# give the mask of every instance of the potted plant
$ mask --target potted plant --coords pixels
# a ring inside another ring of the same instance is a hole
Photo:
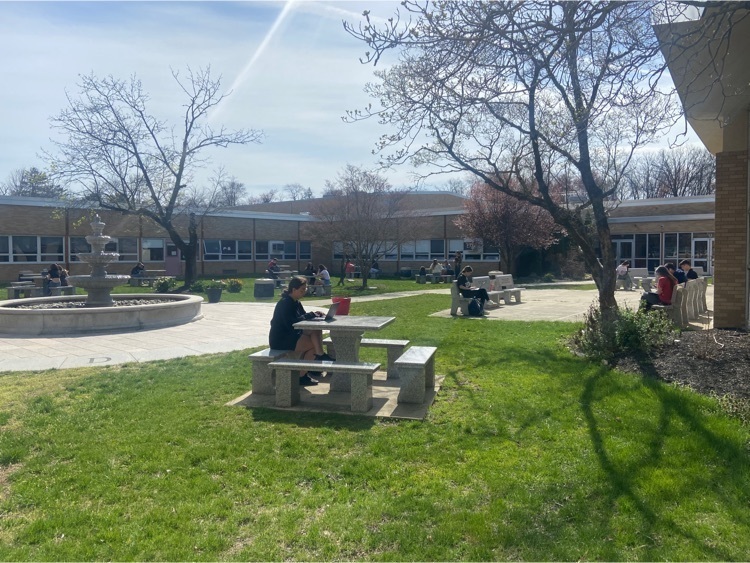
[[[209,303],[217,303],[220,301],[222,292],[225,286],[224,280],[212,280],[204,283],[203,285],[207,295]]]

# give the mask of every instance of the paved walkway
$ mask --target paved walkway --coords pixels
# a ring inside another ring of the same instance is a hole
[[[226,352],[267,345],[269,325],[275,303],[235,303],[202,304],[203,319],[185,325],[146,331],[30,338],[0,335],[0,371],[59,369],[88,366],[112,365],[130,362],[143,362],[195,355]],[[546,320],[569,321],[580,320],[596,298],[596,290],[535,289],[523,292],[523,303],[504,306],[490,311],[489,320]],[[398,298],[424,293],[416,291],[355,298],[357,302]],[[616,295],[619,303],[635,306],[641,293],[618,291]],[[304,301],[307,309],[328,307],[329,300]],[[709,286],[707,297],[710,309],[713,302],[713,286]],[[434,316],[450,316],[448,307]],[[449,305],[448,290],[440,290],[436,293],[446,294],[446,305]],[[456,319],[461,323],[468,319]]]

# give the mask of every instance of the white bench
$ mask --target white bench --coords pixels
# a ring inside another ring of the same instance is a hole
[[[24,297],[43,297],[43,288],[32,285],[22,285],[24,286],[12,287],[7,287],[7,299],[19,299],[23,296]]]
[[[314,292],[315,296],[331,296],[331,287],[330,283],[329,285],[317,285],[311,286],[314,288]]]
[[[461,295],[458,289],[457,282],[453,281],[451,285],[451,315],[456,317],[459,307],[464,316],[469,316],[468,306],[471,301],[471,298],[466,298]]]
[[[252,363],[252,385],[251,389],[253,394],[264,395],[275,395],[274,370],[269,367],[270,363],[276,360],[284,358],[293,353],[292,351],[284,350],[275,350],[269,348],[252,354],[251,353],[248,357]]]
[[[506,305],[511,304],[511,298],[515,299],[516,303],[521,303],[521,291],[526,288],[516,287],[514,284],[512,274],[504,274],[500,275],[495,275],[494,284],[491,284],[491,290],[502,292],[502,297]]]
[[[700,315],[707,311],[706,295],[707,281],[705,278],[700,278],[689,280],[685,283],[687,311],[688,319],[693,320],[699,319]]]
[[[428,346],[412,346],[401,355],[395,362],[401,382],[401,387],[397,399],[397,403],[413,403],[420,404],[424,403],[426,388],[434,388],[435,378],[435,371],[434,362],[437,348]]]
[[[651,308],[664,311],[678,328],[682,329],[688,327],[688,318],[686,292],[685,287],[678,285],[673,288],[672,301],[670,305],[653,305]]]
[[[398,371],[395,365],[395,361],[404,351],[409,344],[409,340],[375,339],[363,339],[360,342],[360,347],[367,347],[386,348],[387,352],[387,379],[391,380],[399,378]],[[335,356],[335,348],[331,338],[327,338],[322,341],[327,346],[328,355]]]
[[[628,273],[631,278],[633,282],[633,286],[636,290],[639,286],[640,282],[644,279],[649,278],[649,273],[647,268],[629,268]]]
[[[493,289],[493,280],[488,276],[478,276],[471,279],[472,286],[485,289],[491,302],[493,302],[496,306],[500,307],[500,298],[504,296],[503,291],[497,291]]]
[[[350,399],[352,412],[368,412],[372,407],[372,381],[374,373],[380,368],[380,363],[352,363],[281,359],[268,364],[269,368],[274,369],[276,374],[275,397],[275,406],[280,407],[290,407],[299,403],[300,397],[300,388],[299,381],[300,373],[308,371],[339,371],[348,373],[351,379]]]

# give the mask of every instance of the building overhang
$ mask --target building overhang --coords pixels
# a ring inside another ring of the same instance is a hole
[[[750,106],[750,66],[747,61],[750,50],[750,9],[731,9],[731,3],[720,2],[716,7],[707,7],[699,20],[679,22],[654,26],[664,56],[683,106],[687,120],[708,150],[715,154],[735,148],[726,146],[723,129],[747,111]]]

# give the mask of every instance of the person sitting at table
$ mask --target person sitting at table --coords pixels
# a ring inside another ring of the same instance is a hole
[[[454,275],[454,271],[449,260],[447,259],[446,259],[443,264],[442,271],[442,275],[450,275],[452,278]]]
[[[625,259],[621,264],[617,266],[616,271],[617,279],[623,281],[624,289],[629,291],[632,287],[632,280],[629,274],[630,261]]]
[[[648,311],[654,305],[669,305],[671,304],[674,287],[678,284],[677,280],[669,271],[665,266],[659,266],[655,271],[657,282],[656,290],[651,292],[647,292],[642,295],[641,300],[642,306]]]
[[[281,298],[275,306],[269,334],[269,344],[272,349],[279,350],[292,350],[296,359],[328,361],[334,361],[331,357],[323,351],[322,336],[322,330],[300,330],[293,328],[295,323],[324,315],[319,312],[306,312],[300,301],[307,291],[307,280],[301,276],[294,276],[289,281],[288,288],[283,291]],[[300,385],[306,386],[317,385],[318,381],[312,377],[322,376],[321,372],[307,371],[300,379]]]
[[[683,284],[687,281],[685,274],[686,273],[681,270],[676,269],[675,263],[668,262],[663,265],[668,269],[669,273],[673,275],[676,279],[678,283]]]
[[[699,277],[698,273],[694,270],[692,268],[689,260],[685,259],[685,260],[680,261],[679,265],[680,269],[684,274],[687,280],[698,279]]]
[[[371,277],[377,277],[380,272],[379,263],[376,256],[376,258],[374,258],[371,264],[369,273]]]
[[[275,279],[279,279],[278,272],[280,271],[280,267],[278,265],[276,258],[272,258],[268,265],[266,272],[270,278]]]
[[[145,266],[142,262],[138,262],[131,270],[131,274],[130,272],[131,277],[141,278],[144,277],[145,273]]]
[[[327,269],[325,265],[319,263],[318,270],[316,276],[316,280],[315,285],[331,286],[330,274]]]
[[[68,279],[69,274],[67,270],[65,268],[61,268],[60,273],[60,281],[61,287],[65,287],[69,286]]]
[[[47,276],[48,280],[47,291],[47,295],[52,295],[52,289],[61,287],[61,281],[60,277],[62,268],[57,264],[53,263],[49,269]]]
[[[430,273],[434,276],[438,276],[442,275],[443,266],[439,263],[437,259],[433,259],[433,260],[429,268]],[[435,281],[434,277],[432,281]]]
[[[470,279],[473,269],[471,266],[465,266],[458,277],[457,282],[458,289],[462,296],[466,298],[478,298],[480,301],[480,306],[483,311],[486,302],[490,300],[486,289],[472,287]]]
[[[315,277],[316,273],[315,268],[312,262],[308,262],[305,268],[302,273],[306,278],[308,282],[308,285],[313,285],[315,282]]]

